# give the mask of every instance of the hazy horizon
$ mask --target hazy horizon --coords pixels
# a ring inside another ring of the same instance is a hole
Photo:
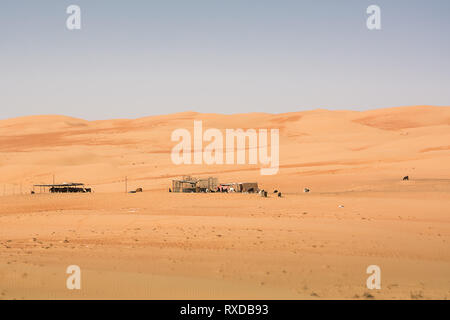
[[[338,2],[329,0],[315,1],[220,1],[216,0],[168,1],[135,1],[128,3],[113,1],[63,1],[49,0],[40,2],[18,1],[2,1],[0,13],[0,65],[2,72],[0,79],[0,120],[31,115],[64,115],[89,120],[131,118],[187,112],[234,114],[255,112],[282,113],[319,109],[338,110],[363,110],[420,105],[449,106],[450,102],[450,18],[450,2],[442,0],[426,1],[349,0]],[[81,7],[81,30],[69,31],[66,27],[66,8],[73,3]],[[373,4],[381,6],[382,30],[371,31],[366,28],[367,7]]]
[[[376,110],[389,109],[414,108],[446,108],[450,107],[450,106],[424,105],[411,105],[409,106],[397,106],[389,107],[371,108],[362,110],[342,109],[329,109],[325,108],[303,109],[295,111],[279,112],[263,112],[265,111],[257,112],[259,111],[247,112],[224,113],[216,112],[201,112],[190,110],[168,113],[142,115],[137,117],[117,117],[97,119],[89,119],[81,117],[73,116],[66,114],[50,114],[52,113],[44,114],[32,114],[19,116],[15,117],[5,118],[0,118],[0,121],[4,120],[8,120],[20,118],[35,117],[65,117],[72,118],[89,121],[125,120],[131,120],[149,117],[164,116],[168,116],[177,114],[190,113],[206,114],[229,115],[249,114],[256,113],[261,113],[271,115],[280,115],[285,114],[302,112],[321,111],[329,111],[334,112],[351,111],[360,112]]]

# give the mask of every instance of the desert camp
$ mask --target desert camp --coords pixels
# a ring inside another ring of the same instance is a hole
[[[39,188],[40,192],[44,192],[48,191],[50,193],[91,193],[93,189],[85,187],[85,183],[64,183],[62,184],[41,184],[33,185],[33,189],[32,193],[35,193],[35,188]]]
[[[196,178],[189,176],[184,176],[180,179],[176,179],[172,180],[172,188],[169,189],[169,191],[177,193],[211,193],[217,192],[226,193],[230,192],[245,193],[259,193],[258,182],[242,182],[220,183],[217,177],[200,178]]]

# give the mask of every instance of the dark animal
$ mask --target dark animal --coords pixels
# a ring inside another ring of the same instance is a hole
[[[403,176],[403,181],[409,180],[409,176],[405,176],[404,178]]]
[[[304,188],[304,192],[306,193],[310,192],[310,189],[308,188]]]
[[[142,188],[138,188],[137,187],[136,192],[143,192],[143,189]]]
[[[282,197],[282,193],[280,192],[278,192],[278,197]]]
[[[77,187],[52,187],[49,189],[50,193],[83,193],[87,192],[85,188]]]
[[[279,190],[274,190],[273,192],[274,194],[279,192],[277,191]]]

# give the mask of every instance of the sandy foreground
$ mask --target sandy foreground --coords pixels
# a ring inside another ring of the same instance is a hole
[[[450,107],[404,107],[363,112],[319,110],[276,115],[264,114],[223,115],[187,113],[130,120],[89,121],[60,116],[34,116],[0,121],[0,299],[261,299],[447,299],[450,295]],[[173,165],[169,154],[175,143],[170,141],[170,133],[177,128],[192,128],[193,120],[202,120],[205,128],[280,128],[280,172],[273,176],[260,176],[259,165]],[[200,177],[217,176],[221,182],[242,181],[258,181],[261,187],[272,192],[276,188],[284,193],[281,199],[271,192],[267,199],[254,194],[177,194],[167,192],[172,179],[184,174]],[[66,194],[30,193],[33,184],[52,183],[54,174],[56,182],[85,182],[94,188],[94,194]],[[82,290],[68,290],[66,268],[70,265],[79,265],[82,273]],[[377,264],[381,269],[381,290],[366,289],[366,267]],[[126,194],[124,188],[126,175],[129,189],[144,187],[144,193]],[[311,193],[303,193],[303,187],[311,188]],[[404,175],[409,175],[410,181],[401,181]]]

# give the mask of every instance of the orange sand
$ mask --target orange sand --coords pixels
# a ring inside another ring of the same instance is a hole
[[[260,113],[232,115],[185,113],[128,120],[88,121],[60,116],[34,116],[0,121],[0,299],[105,298],[172,299],[200,298],[339,299],[368,298],[368,293],[376,299],[445,299],[450,297],[450,113],[449,107],[402,107],[362,112],[321,110],[273,115]],[[280,128],[280,172],[274,176],[260,176],[259,165],[172,165],[170,152],[175,143],[170,141],[170,133],[177,128],[192,128],[194,120],[203,120],[203,128]],[[238,181],[258,181],[261,187],[270,191],[277,189],[283,192],[283,199],[270,194],[267,200],[251,194],[176,194],[167,192],[171,179],[186,174],[201,177],[215,175],[223,182]],[[86,182],[95,190],[94,194],[30,194],[32,184],[51,183],[54,174],[57,182]],[[380,265],[382,273],[382,290],[367,290],[365,269],[371,264]],[[66,268],[74,263],[82,269],[82,290],[66,290]],[[144,194],[124,194],[125,175],[130,189],[144,187]],[[310,187],[311,193],[303,193],[303,187]],[[409,174],[410,182],[400,179]]]

